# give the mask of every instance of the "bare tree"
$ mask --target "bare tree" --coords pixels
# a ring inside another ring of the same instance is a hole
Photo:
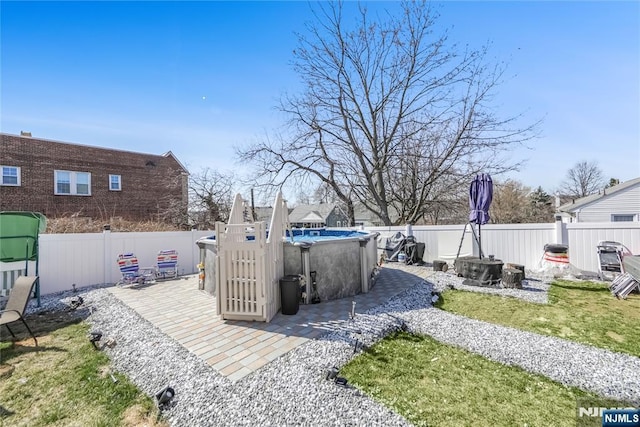
[[[360,4],[356,26],[350,30],[344,21],[342,2],[321,3],[314,12],[315,22],[308,24],[308,35],[300,35],[292,64],[304,83],[302,94],[283,97],[278,108],[289,117],[286,135],[264,140],[237,152],[241,159],[259,164],[262,183],[278,186],[290,180],[314,179],[328,186],[345,206],[353,224],[353,202],[358,201],[388,225],[394,222],[416,222],[427,214],[428,207],[436,201],[440,182],[470,180],[477,172],[496,173],[514,169],[519,166],[501,157],[512,147],[533,137],[534,125],[518,128],[515,123],[519,117],[499,118],[491,107],[493,95],[503,76],[504,64],[487,64],[487,49],[473,50],[447,45],[447,35],[434,35],[435,13],[427,1],[401,3],[401,12],[396,17],[391,13],[373,16]]]
[[[435,192],[426,205],[424,210],[423,223],[436,225],[441,224],[458,224],[468,222],[469,210],[468,181],[458,185],[440,185],[441,181],[437,185],[433,185]]]
[[[572,168],[568,170],[565,180],[561,183],[561,190],[565,195],[578,198],[587,196],[596,192],[604,187],[605,183],[603,175],[596,161],[586,162],[588,161],[582,161],[575,164]]]
[[[494,190],[490,213],[492,223],[547,223],[553,221],[553,214],[554,210],[551,196],[540,187],[533,191],[529,187],[524,185],[518,180],[508,179],[502,182],[494,182]]]
[[[172,190],[157,200],[157,221],[166,223],[184,229],[188,229],[189,225],[188,209],[189,201],[188,191],[189,176],[185,173],[181,173],[173,176],[169,176],[165,177],[166,187]],[[183,197],[176,197],[178,193]]]
[[[324,183],[320,183],[322,184],[318,185],[313,193],[312,200],[313,198],[314,203],[335,203],[339,202],[336,196],[331,187]]]
[[[189,198],[190,202],[189,215],[192,226],[202,229],[213,229],[216,221],[227,221],[229,217],[233,200],[233,187],[235,181],[233,175],[223,173],[206,167],[199,172],[191,175],[189,182]]]
[[[491,223],[522,223],[526,222],[526,210],[528,206],[530,189],[517,180],[508,179],[503,182],[494,182],[494,191],[490,210]]]

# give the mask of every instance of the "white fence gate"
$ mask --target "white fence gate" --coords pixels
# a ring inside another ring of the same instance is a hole
[[[232,224],[216,223],[216,239],[218,247],[217,265],[218,291],[217,289],[219,313],[223,319],[248,320],[268,320],[265,311],[265,299],[264,284],[266,280],[266,229],[264,221],[252,224],[249,232],[247,224]]]
[[[268,233],[264,222],[232,224],[216,223],[217,256],[217,280],[218,312],[223,319],[264,321],[269,322],[280,308],[279,280],[283,275],[284,270],[283,255],[283,239],[288,211],[280,193],[277,194]],[[239,220],[243,217],[238,213],[244,209],[241,197],[237,194],[230,217]]]

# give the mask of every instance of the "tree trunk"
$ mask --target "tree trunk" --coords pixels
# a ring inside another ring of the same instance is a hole
[[[512,268],[504,268],[502,272],[502,283],[505,288],[515,288],[522,289],[522,281],[524,277],[524,273],[520,270]]]
[[[448,269],[448,264],[444,261],[438,260],[434,260],[433,263],[433,270],[436,271],[441,271],[446,272]]]

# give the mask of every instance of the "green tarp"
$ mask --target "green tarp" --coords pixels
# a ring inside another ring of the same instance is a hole
[[[0,212],[0,261],[5,262],[22,261],[26,260],[35,261],[37,257],[37,241],[39,233],[46,229],[46,220],[45,216],[39,213],[31,212]]]

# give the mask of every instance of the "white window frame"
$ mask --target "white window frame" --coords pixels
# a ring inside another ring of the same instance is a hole
[[[638,220],[638,215],[636,214],[632,214],[629,213],[625,214],[612,214],[611,217],[611,221],[614,222],[634,222]],[[631,220],[616,220],[617,217],[631,217]]]
[[[87,196],[91,196],[91,172],[83,172],[63,170],[54,170],[54,194],[57,195]],[[69,180],[70,192],[62,192],[58,191],[58,173],[69,173]],[[78,175],[87,175],[88,179],[88,193],[86,194],[78,193]]]
[[[0,185],[5,186],[21,186],[21,168],[16,166],[2,165],[0,165],[0,173],[1,171],[0,180]],[[5,176],[11,176],[9,175],[5,175],[4,170],[5,168],[10,169],[15,169],[17,173],[17,183],[6,183],[5,180]]]
[[[122,189],[121,175],[110,174],[109,177],[109,191],[121,191]],[[117,177],[117,184],[118,188],[114,188],[112,187],[113,181],[111,180],[115,177]]]

